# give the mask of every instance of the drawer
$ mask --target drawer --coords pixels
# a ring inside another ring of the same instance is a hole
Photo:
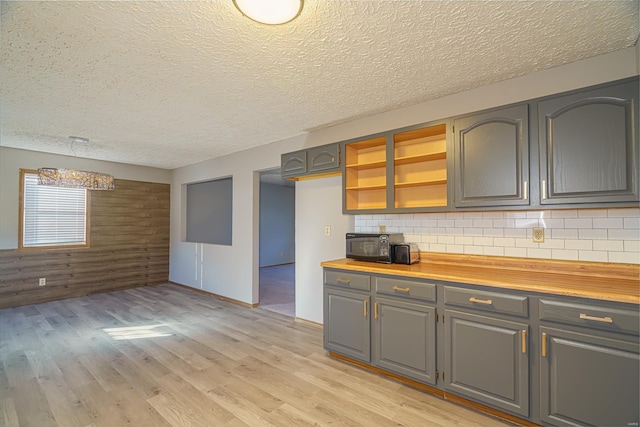
[[[324,274],[324,283],[327,285],[338,286],[348,288],[370,291],[370,275],[353,273],[341,271],[326,270]]]
[[[444,287],[444,296],[445,304],[471,308],[479,310],[497,313],[524,317],[528,317],[529,312],[528,308],[529,300],[528,296],[521,296],[504,293],[478,290],[448,286]]]
[[[374,277],[376,294],[392,295],[400,297],[430,301],[436,301],[436,285],[432,283],[428,283],[394,278],[387,278]]]
[[[599,329],[628,334],[638,334],[640,318],[638,310],[619,308],[601,306],[578,302],[559,301],[546,299],[541,299],[539,303],[539,312],[540,320],[548,321]]]

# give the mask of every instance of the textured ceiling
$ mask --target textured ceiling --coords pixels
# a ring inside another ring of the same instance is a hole
[[[299,19],[282,26],[264,26],[241,16],[230,1],[67,1],[47,2],[1,1],[0,145],[70,155],[69,134],[90,138],[89,147],[75,147],[77,156],[164,168],[173,168],[297,135],[307,131],[414,104],[445,95],[632,46],[639,35],[638,0],[586,1],[371,1],[307,0]]]

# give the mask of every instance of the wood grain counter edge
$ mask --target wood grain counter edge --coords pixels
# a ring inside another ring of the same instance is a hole
[[[634,304],[640,304],[640,265],[632,264],[603,263],[536,259],[430,253],[421,253],[421,262],[413,265],[381,264],[357,261],[345,258],[320,263],[322,267],[369,273],[451,282],[554,295],[575,297]]]

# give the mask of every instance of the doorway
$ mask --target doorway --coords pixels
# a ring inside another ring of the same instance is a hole
[[[295,317],[295,182],[281,179],[279,168],[260,172],[259,225],[259,307],[291,317]]]

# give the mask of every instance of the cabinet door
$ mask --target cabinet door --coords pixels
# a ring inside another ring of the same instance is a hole
[[[307,173],[307,152],[304,150],[300,151],[287,153],[281,155],[281,176],[286,177],[300,175]]]
[[[528,205],[529,153],[528,106],[527,104],[455,120],[455,207],[461,207],[515,205]]]
[[[541,327],[542,340],[541,347],[542,354],[540,365],[540,413],[541,421],[557,425],[637,426],[639,421],[639,368],[640,362],[637,343],[599,337],[557,329]]]
[[[310,148],[307,153],[309,165],[309,171],[310,173],[322,171],[326,171],[339,168],[340,164],[339,144],[331,144],[318,147]]]
[[[374,305],[374,323],[373,346],[374,350],[373,363],[379,367],[425,383],[434,385],[436,381],[435,373],[436,369],[436,326],[435,315],[436,311],[434,307],[382,298],[376,298]]]
[[[539,103],[539,119],[541,204],[638,201],[638,80],[633,82],[550,99]]]
[[[361,293],[344,291],[325,287],[324,294],[324,345],[327,350],[365,362],[370,362],[370,325],[369,310],[370,299],[369,295]]]
[[[450,310],[445,310],[445,369],[443,375],[446,389],[459,394],[524,417],[529,417],[529,386],[528,325],[525,324]]]

